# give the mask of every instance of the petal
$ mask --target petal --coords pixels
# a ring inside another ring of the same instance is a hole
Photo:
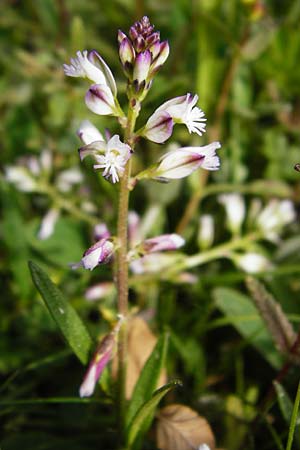
[[[93,50],[88,54],[88,59],[96,66],[98,66],[101,71],[104,75],[105,79],[105,83],[110,89],[114,97],[116,97],[117,93],[117,89],[115,80],[113,75],[109,67],[98,53],[97,51]],[[102,82],[96,82],[96,84],[102,84]]]
[[[115,114],[115,105],[114,98],[110,89],[107,85],[101,84],[96,84],[91,86],[87,93],[85,97],[85,102],[88,108],[93,112],[99,115],[111,115]]]
[[[76,77],[85,77],[97,84],[107,84],[105,75],[102,70],[90,61],[88,56],[88,52],[89,51],[85,50],[81,53],[79,50],[77,53],[77,57],[71,60],[71,65],[64,65],[64,71],[67,76]]]
[[[84,146],[79,149],[79,154],[81,161],[87,156],[90,155],[96,156],[95,155],[101,152],[105,152],[107,147],[107,146],[106,142],[102,141],[96,141]]]
[[[124,160],[126,163],[132,152],[132,151],[129,145],[124,143],[120,140],[119,135],[113,135],[107,144],[107,152],[114,151],[118,151],[121,157],[125,159]]]
[[[88,120],[85,120],[80,123],[79,128],[77,131],[77,134],[83,143],[87,145],[93,143],[91,142],[100,141],[104,141],[104,139],[102,135],[96,127]]]
[[[162,143],[166,141],[172,134],[173,128],[174,123],[172,118],[168,112],[164,111],[159,111],[161,112],[156,112],[148,119],[143,135],[151,141],[158,143]]]
[[[174,233],[175,234],[167,234],[148,239],[145,240],[142,245],[146,253],[151,253],[170,250],[175,250],[181,247],[185,244],[185,240],[179,235]]]
[[[160,178],[160,177],[168,179],[177,179],[185,177],[189,175],[194,171],[200,167],[203,163],[205,157],[196,152],[189,149],[182,148],[168,153],[161,158],[161,162],[155,174]]]
[[[170,49],[169,50],[169,45],[167,41],[160,43],[160,49],[159,54],[152,64],[151,67],[151,76],[153,76],[160,68],[163,65],[167,58],[168,58]]]
[[[42,220],[42,221],[38,234],[38,238],[42,240],[46,240],[47,239],[53,234],[55,225],[58,219],[59,215],[59,210],[55,209],[50,209],[47,213]]]

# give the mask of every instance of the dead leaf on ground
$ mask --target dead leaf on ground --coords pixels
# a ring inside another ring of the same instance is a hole
[[[179,404],[173,404],[163,408],[159,413],[156,434],[158,448],[162,450],[196,450],[202,444],[207,444],[211,450],[215,450],[215,439],[210,426],[206,419],[198,415],[198,413],[190,408]]]
[[[143,367],[156,345],[157,339],[150,329],[147,323],[142,319],[138,317],[134,317],[128,321],[127,350],[127,365],[126,388],[126,398],[130,400],[134,388]],[[158,388],[166,384],[167,380],[166,372],[164,369],[160,376],[157,387]],[[116,376],[117,372],[117,354],[113,362],[113,375]]]

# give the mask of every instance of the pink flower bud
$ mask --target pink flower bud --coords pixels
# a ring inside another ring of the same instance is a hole
[[[161,235],[153,238],[147,239],[142,243],[143,250],[147,253],[152,253],[164,251],[169,250],[175,250],[181,247],[185,244],[185,240],[180,236],[176,234],[164,234],[166,235]]]
[[[92,359],[79,390],[80,397],[87,397],[92,395],[94,391],[96,384],[102,373],[104,369],[113,357],[115,352],[117,339],[120,328],[124,318],[120,318],[117,324],[114,328],[111,333],[107,334],[101,341]]]
[[[94,245],[84,252],[83,256],[80,262],[71,265],[71,269],[76,269],[82,267],[86,269],[92,270],[98,265],[107,263],[111,258],[113,254],[114,250],[114,244],[106,239],[102,239],[94,244]]]
[[[115,287],[113,283],[111,282],[103,282],[92,286],[88,288],[85,292],[85,297],[87,301],[91,302],[107,297],[115,291]]]

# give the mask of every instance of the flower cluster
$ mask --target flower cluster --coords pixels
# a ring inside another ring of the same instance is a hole
[[[81,186],[83,180],[83,176],[78,167],[71,167],[55,174],[53,164],[53,156],[49,149],[44,149],[39,158],[33,155],[20,158],[15,165],[5,167],[5,177],[7,181],[15,186],[19,190],[23,192],[45,194],[49,194],[49,183],[55,186],[58,192],[64,196],[75,188]],[[43,217],[38,233],[38,238],[42,240],[48,239],[52,235],[57,221],[60,215],[60,209],[57,201],[53,200],[53,204]]]
[[[151,87],[154,76],[164,63],[169,55],[169,45],[167,41],[160,42],[160,35],[150,23],[148,17],[144,17],[130,28],[128,36],[120,30],[118,34],[120,60],[128,83],[127,93],[129,100],[129,108],[138,115],[142,101]],[[122,126],[126,128],[127,120],[118,102],[116,82],[110,69],[101,56],[95,50],[89,51],[85,50],[82,52],[78,51],[76,58],[71,58],[71,65],[64,64],[65,75],[85,78],[93,83],[86,93],[85,100],[87,107],[93,112],[99,115],[112,115],[117,117]],[[174,124],[184,124],[190,133],[195,133],[201,136],[205,131],[206,120],[203,112],[197,105],[199,96],[189,93],[182,96],[171,99],[162,104],[149,118],[146,123],[136,134],[136,139],[142,137],[157,143],[163,143],[172,136]],[[79,151],[81,160],[90,155],[95,159],[94,169],[102,171],[102,175],[113,183],[118,182],[124,173],[125,167],[133,152],[130,146],[130,142],[123,143],[117,135],[111,137],[106,141],[98,130],[89,121],[85,121],[81,124],[78,134],[84,145]],[[203,147],[184,147],[163,155],[155,166],[135,176],[135,180],[150,178],[162,181],[185,177],[201,167],[207,170],[217,170],[221,164],[215,150],[220,148],[220,142],[215,142]]]

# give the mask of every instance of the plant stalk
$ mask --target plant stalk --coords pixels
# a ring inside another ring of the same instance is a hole
[[[118,346],[118,399],[119,432],[121,447],[124,443],[125,416],[126,408],[126,366],[127,354],[126,343],[127,339],[126,326],[126,318],[128,314],[128,263],[127,259],[128,245],[127,229],[128,217],[129,194],[128,183],[130,178],[131,166],[131,161],[129,160],[126,165],[124,173],[120,181],[117,234],[118,248],[116,258],[117,268],[116,275],[118,298],[117,303],[118,313],[125,318],[119,333]],[[133,137],[135,124],[138,112],[129,107],[128,116],[124,139],[126,143],[132,147]]]

